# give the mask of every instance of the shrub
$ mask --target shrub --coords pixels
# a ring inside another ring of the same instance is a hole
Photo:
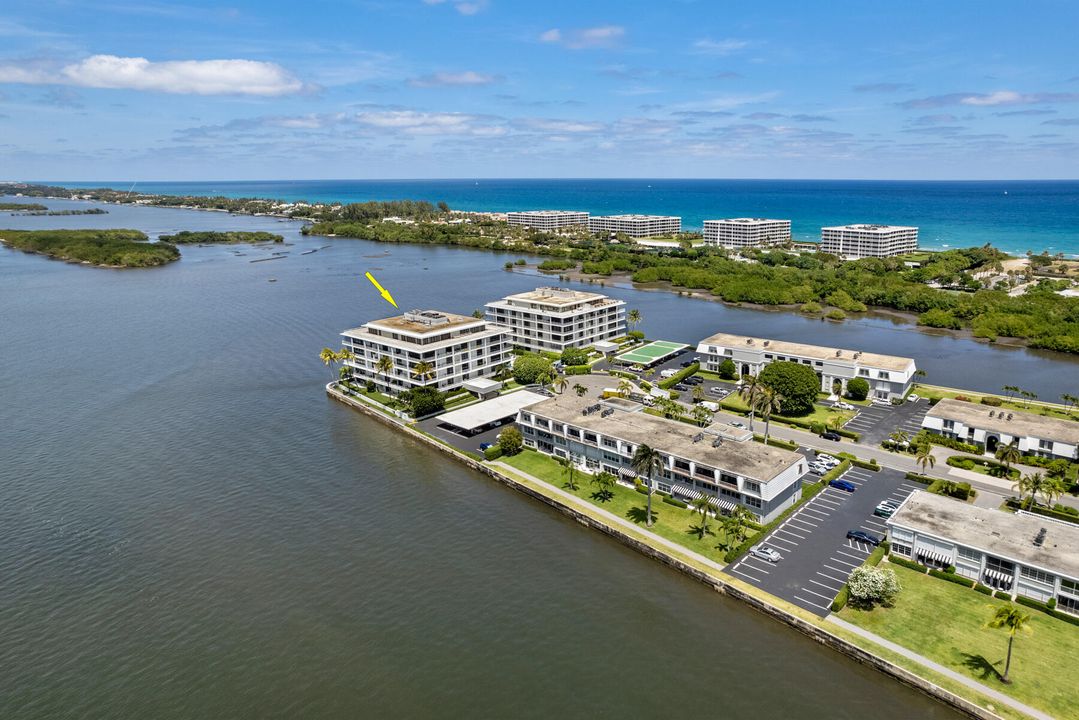
[[[700,365],[697,361],[682,369],[671,377],[660,381],[658,384],[659,388],[667,389],[680,382],[695,373],[700,369]]]
[[[375,392],[376,388],[376,383],[372,380],[368,380],[365,384],[365,390],[370,393],[371,392]]]
[[[1002,399],[992,396],[986,396],[981,398],[981,404],[994,407],[1000,407],[1003,403]]]
[[[826,484],[831,481],[839,477],[850,468],[851,464],[849,459],[843,459],[838,466],[827,472],[821,479],[822,484]]]
[[[645,336],[644,332],[636,330],[634,330],[627,333],[627,337],[639,341],[644,340]]]
[[[928,485],[932,484],[936,480],[930,477],[911,472],[907,472],[905,475],[905,478],[917,482]]]
[[[758,381],[784,397],[782,410],[783,416],[797,416],[809,414],[813,409],[820,387],[820,382],[815,372],[811,367],[787,361],[779,361],[768,364],[759,374]]]
[[[881,562],[887,551],[886,542],[883,542],[875,548],[866,559],[863,563],[868,566],[875,567]]]
[[[850,593],[848,585],[844,584],[841,588],[831,604],[831,612],[837,612],[843,609],[849,600]]]
[[[832,309],[826,314],[825,318],[832,320],[844,320],[846,317],[846,313],[839,309]]]
[[[504,268],[508,270],[512,269],[513,267],[513,262],[511,261],[506,261],[504,264]]]
[[[535,384],[542,376],[553,377],[554,373],[551,361],[541,356],[533,354],[523,354],[515,359],[512,369],[514,380],[522,385]]]
[[[1019,604],[1032,608],[1044,611],[1049,611],[1047,604],[1043,602],[1022,595],[1018,595],[1015,601]]]
[[[801,306],[800,311],[801,313],[810,314],[818,314],[822,312],[822,306],[817,301],[809,301]]]
[[[847,582],[850,598],[857,604],[864,607],[872,607],[875,603],[888,604],[892,602],[902,588],[893,570],[864,566],[854,568]]]
[[[585,375],[591,373],[591,367],[587,364],[580,365],[571,365],[563,367],[563,373],[568,376],[575,375]]]
[[[501,446],[496,444],[489,447],[484,450],[484,455],[487,460],[493,460],[497,459],[502,456],[503,452]]]
[[[980,583],[975,583],[974,590],[982,594],[991,596],[993,593],[993,589],[988,586],[984,585]]]
[[[643,495],[648,495],[649,493],[648,489],[645,485],[641,484],[635,484],[635,491]]]
[[[733,380],[737,375],[737,369],[734,363],[731,359],[728,358],[719,364],[718,369],[718,373],[721,378],[727,380]]]
[[[685,509],[689,506],[684,502],[676,498],[669,496],[664,496],[662,499],[663,502],[680,508]]]
[[[819,421],[814,421],[810,423],[810,431],[817,435],[822,434],[827,429],[824,423]]]
[[[417,387],[400,393],[399,397],[408,407],[411,415],[418,418],[442,411],[445,407],[445,394],[432,387]]]
[[[916,562],[893,554],[889,556],[889,562],[924,574],[928,568]]]
[[[575,366],[586,365],[588,361],[588,355],[587,351],[581,348],[569,347],[563,350],[559,358],[563,364],[569,366]]]
[[[1056,598],[1052,596],[1046,603],[1046,605],[1049,610],[1053,610],[1056,608],[1057,602]]]
[[[971,579],[960,576],[950,572],[933,569],[929,569],[929,575],[952,582],[956,584],[962,585],[968,588],[972,587],[973,583]]]
[[[515,262],[515,264],[519,266],[523,266],[526,265],[526,260],[523,258],[518,258]]]
[[[993,595],[996,599],[1009,600],[1010,602],[1011,596],[1007,591],[1000,590],[996,590]]]
[[[864,378],[856,377],[847,382],[847,393],[850,398],[856,400],[865,400],[868,395],[870,388],[869,383]]]
[[[512,456],[518,454],[523,448],[523,437],[520,431],[513,425],[502,430],[499,436],[498,444],[502,453],[508,456]]]

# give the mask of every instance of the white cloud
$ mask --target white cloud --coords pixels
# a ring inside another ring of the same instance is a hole
[[[456,73],[440,72],[410,79],[409,84],[415,87],[464,86],[479,86],[492,84],[501,80],[501,76],[484,74],[471,71]]]
[[[536,118],[527,120],[525,123],[529,128],[550,132],[561,133],[590,133],[602,131],[605,126],[601,123],[566,120]]]
[[[559,43],[570,49],[582,49],[604,47],[610,47],[618,43],[625,35],[625,28],[617,25],[606,25],[588,28],[569,30],[564,33],[558,27],[546,31],[539,36],[540,42],[553,43]]]
[[[459,14],[467,16],[475,15],[486,7],[486,0],[468,0],[466,1],[460,1],[452,3],[454,8]],[[424,4],[432,6],[437,5],[441,5],[447,2],[447,0],[423,0]]]
[[[700,54],[717,55],[724,56],[732,54],[749,46],[750,42],[745,40],[730,38],[720,40],[704,39],[695,41],[693,44],[694,51]]]
[[[155,62],[139,57],[122,57],[111,55],[94,55],[78,62],[55,69],[0,64],[0,82],[28,84],[72,85],[81,87],[151,91],[181,94],[215,95],[228,94],[274,96],[296,93],[305,89],[304,84],[282,67],[274,63],[237,59],[169,61]]]
[[[395,131],[415,135],[482,135],[501,134],[499,130],[505,131],[481,116],[463,113],[445,112],[427,112],[411,110],[379,110],[357,113],[354,117],[354,121],[361,125],[388,131]]]

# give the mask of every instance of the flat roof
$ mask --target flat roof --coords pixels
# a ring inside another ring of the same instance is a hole
[[[533,290],[507,296],[502,300],[511,301],[536,302],[553,305],[567,305],[585,302],[608,301],[612,303],[621,302],[602,294],[565,288],[549,287],[540,287]]]
[[[983,508],[921,490],[913,492],[896,513],[886,521],[887,525],[911,529],[990,553],[1001,558],[1079,579],[1079,525],[1055,521],[1030,514],[1014,514],[995,509]],[[1034,539],[1044,527],[1046,531],[1042,547],[1034,546]]]
[[[837,361],[856,362],[871,367],[904,372],[914,364],[913,358],[887,355],[799,343],[723,333],[717,333],[701,341],[698,351],[705,352],[700,346],[715,345],[759,351],[801,356],[826,361]]]
[[[1050,417],[1014,410],[1003,410],[989,406],[951,399],[942,399],[928,411],[927,417],[956,420],[975,428],[1004,433],[1014,436],[1029,436],[1055,440],[1079,446],[1079,422]]]
[[[661,340],[656,340],[629,350],[616,356],[615,359],[626,363],[651,364],[664,360],[689,346],[685,344]]]
[[[421,335],[441,332],[447,329],[478,323],[484,323],[482,319],[434,310],[427,310],[420,313],[430,313],[431,325],[413,318],[418,317],[411,313],[370,321],[363,326],[373,326],[384,329],[398,330]],[[441,322],[442,318],[446,322]]]
[[[616,409],[613,414],[603,418],[599,412],[583,415],[584,409],[598,402],[595,392],[579,397],[571,391],[544,400],[532,407],[530,411],[545,417],[627,441],[635,445],[646,444],[663,452],[766,483],[805,458],[800,454],[751,441],[739,442],[725,438],[717,448],[711,445],[717,433],[705,431],[698,427],[640,412],[630,412]],[[579,376],[578,380],[600,391],[602,383],[611,379],[601,376]],[[704,439],[693,443],[693,438],[703,431]]]
[[[520,409],[544,400],[547,396],[527,390],[519,390],[449,412],[437,417],[438,422],[452,425],[466,431],[471,431],[495,421],[515,416]]]
[[[518,211],[512,211],[506,214],[509,215],[524,215],[547,216],[580,215],[582,214],[587,215],[588,211],[562,210],[520,210]]]
[[[474,379],[465,381],[462,386],[468,390],[476,392],[486,392],[495,389],[502,388],[503,382],[487,378],[476,378]]]
[[[773,223],[779,222],[782,223],[790,223],[790,220],[782,219],[756,218],[749,218],[743,217],[741,218],[728,218],[709,220],[703,221],[706,223],[729,223],[750,224]]]
[[[852,230],[883,234],[883,233],[904,230],[918,230],[918,227],[908,226],[889,225],[875,224],[849,224],[847,225],[822,227],[822,230]]]
[[[636,220],[681,220],[681,216],[644,215],[646,214],[618,214],[620,215],[592,216],[593,219]]]

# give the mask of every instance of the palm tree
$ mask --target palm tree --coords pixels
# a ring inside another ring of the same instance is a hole
[[[756,376],[749,375],[742,378],[742,386],[739,392],[740,396],[747,405],[750,411],[749,418],[749,430],[753,432],[754,418],[758,403],[758,398],[762,391],[764,386],[758,383]]]
[[[998,607],[988,624],[989,628],[1007,630],[1009,636],[1008,649],[1005,668],[1001,681],[1006,684],[1012,683],[1009,676],[1013,644],[1015,636],[1018,632],[1028,629],[1027,624],[1030,619],[1030,615],[1023,612],[1013,605]]]
[[[754,519],[751,512],[741,505],[736,505],[731,512],[730,517],[732,521],[732,529],[736,540],[739,544],[745,540],[746,523]]]
[[[553,386],[561,395],[569,384],[567,379],[564,375],[560,375],[554,381]]]
[[[702,427],[706,426],[712,418],[712,414],[708,409],[703,406],[698,404],[693,406],[691,413],[692,418]]]
[[[617,391],[620,396],[624,398],[628,398],[634,388],[628,379],[623,378],[618,382]]]
[[[571,460],[564,458],[558,458],[558,462],[563,466],[563,474],[566,478],[565,487],[575,492],[579,487],[576,481],[577,479],[577,468]]]
[[[915,460],[922,468],[923,474],[930,468],[934,467],[935,463],[935,456],[932,454],[933,446],[926,438],[915,446]]]
[[[1012,463],[1019,462],[1023,457],[1016,440],[1006,445],[998,447],[996,452],[996,456],[1005,466],[1007,470],[1007,475],[1010,476]]]
[[[613,496],[613,488],[616,482],[615,476],[605,471],[602,471],[594,475],[590,483],[598,487],[597,498],[601,501],[610,500]]]
[[[495,368],[494,372],[494,376],[497,380],[504,381],[510,377],[512,373],[511,366],[507,363],[502,363]]]
[[[1045,478],[1040,489],[1042,495],[1046,502],[1047,507],[1052,507],[1055,500],[1064,494],[1067,490],[1067,485],[1062,477],[1056,477],[1050,476]]]
[[[897,429],[889,435],[889,439],[894,443],[896,447],[901,447],[904,445],[909,444],[910,436],[908,432],[901,429]]]
[[[587,392],[587,388],[579,383],[576,383],[573,388],[578,397],[583,397]]]
[[[330,369],[331,379],[334,379],[336,374],[334,369],[331,366],[337,362],[338,356],[335,351],[328,347],[325,347],[320,351],[319,356],[320,360]]]
[[[1002,391],[1005,393],[1007,398],[1010,399],[1012,394],[1018,392],[1019,388],[1015,386],[1011,385],[1006,385],[1002,387]]]
[[[696,385],[693,389],[692,394],[692,398],[695,403],[701,402],[704,398],[705,394],[703,387],[700,385]]]
[[[767,387],[763,387],[757,401],[758,406],[757,408],[765,420],[766,425],[765,434],[765,444],[768,440],[770,435],[770,421],[771,417],[774,412],[780,412],[785,398],[780,394],[771,388]]]
[[[388,378],[388,377],[395,367],[392,360],[388,355],[383,355],[377,360],[375,367],[376,371]]]
[[[696,512],[701,515],[701,525],[697,528],[699,539],[703,539],[704,535],[709,533],[708,522],[709,516],[717,511],[717,507],[714,498],[708,495],[703,495],[693,501],[692,506]]]
[[[665,464],[659,451],[645,444],[638,446],[631,461],[632,468],[639,474],[643,474],[648,478],[647,491],[646,524],[650,528],[653,522],[652,513],[652,497],[654,490],[654,477],[664,469]]]
[[[627,314],[627,321],[630,326],[635,329],[638,327],[642,320],[642,313],[637,309],[630,309]]]
[[[412,375],[422,381],[427,380],[434,376],[435,372],[434,366],[430,363],[426,361],[420,360],[414,364],[411,370]]]

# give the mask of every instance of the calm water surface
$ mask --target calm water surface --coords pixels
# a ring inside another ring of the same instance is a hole
[[[184,248],[184,260],[159,270],[113,271],[83,268],[0,249],[0,688],[0,718],[384,717],[663,717],[953,718],[951,711],[784,628],[326,399],[321,388],[329,374],[315,356],[341,330],[386,312],[361,275],[371,269],[402,303],[467,311],[492,298],[534,285],[534,279],[500,270],[504,258],[479,252],[297,237],[287,260],[250,264],[270,249]],[[649,333],[692,339],[719,328],[834,338],[948,348],[987,365],[1016,359],[1050,374],[1070,368],[1066,360],[895,331],[878,322],[833,326],[624,289],[645,316]],[[112,216],[78,218],[25,218],[19,224],[134,226],[151,232],[208,227],[295,229],[294,223],[148,208],[111,208]],[[306,257],[299,250],[331,245]]]

